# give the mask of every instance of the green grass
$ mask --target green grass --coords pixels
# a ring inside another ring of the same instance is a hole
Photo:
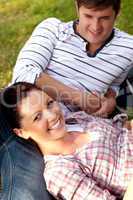
[[[0,3],[0,88],[6,85],[10,82],[12,74],[12,70],[14,66],[19,50],[30,35],[35,26],[41,21],[46,18],[55,16],[65,21],[71,20],[75,18],[75,13],[74,0],[38,0],[30,0],[32,1],[26,0],[1,0]],[[122,11],[120,16],[116,25],[120,28],[132,34],[133,32],[133,24],[132,20],[133,6],[133,0],[123,0],[122,5]]]
[[[30,0],[32,1],[26,0],[1,0],[0,3],[0,87],[5,86],[11,80],[12,70],[15,63],[16,58],[20,49],[29,36],[36,25],[45,18],[55,16],[60,18],[65,21],[66,20],[70,20],[74,18],[74,3],[70,0],[38,0]]]

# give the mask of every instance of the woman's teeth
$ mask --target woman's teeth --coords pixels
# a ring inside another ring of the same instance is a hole
[[[57,129],[58,128],[60,124],[60,120],[58,120],[57,123],[52,126],[51,129]]]

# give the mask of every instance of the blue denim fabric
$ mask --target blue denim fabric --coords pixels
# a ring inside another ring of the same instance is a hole
[[[35,144],[29,141],[29,142],[19,138],[12,134],[12,133],[7,126],[7,124],[5,125],[0,115],[0,173],[2,186],[2,190],[0,193],[0,199],[3,200],[52,200],[54,199],[46,190],[45,182],[43,177],[43,173],[44,167],[43,158]]]

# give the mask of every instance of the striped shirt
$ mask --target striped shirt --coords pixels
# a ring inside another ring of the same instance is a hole
[[[24,81],[30,82],[34,82],[41,72],[47,71],[47,73],[51,76],[67,85],[77,89],[81,89],[89,91],[96,91],[102,93],[106,92],[109,87],[117,88],[126,76],[129,70],[133,65],[133,36],[114,28],[113,33],[113,37],[107,42],[97,51],[95,55],[91,56],[86,52],[86,48],[87,42],[74,31],[74,23],[73,21],[65,23],[55,18],[48,18],[40,23],[35,29],[33,33],[20,52],[14,69],[13,78],[13,82]]]
[[[120,124],[118,125],[113,121],[106,119],[102,119],[87,115],[81,111],[77,113],[72,115],[78,120],[79,126],[83,126],[87,127],[89,138],[88,144],[84,145],[78,149],[72,154],[64,155],[50,155],[44,156],[45,164],[44,176],[46,181],[47,188],[57,199],[74,200],[114,200],[118,198],[122,198],[127,187],[130,181],[133,176],[133,134],[125,128],[120,128]],[[79,129],[81,132],[81,127]],[[77,127],[75,130],[77,131]]]

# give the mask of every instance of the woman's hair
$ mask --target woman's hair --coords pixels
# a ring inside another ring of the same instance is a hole
[[[18,103],[21,103],[22,100],[27,97],[29,92],[35,89],[43,91],[40,88],[33,84],[25,82],[18,82],[2,90],[0,94],[0,112],[2,112],[2,116],[3,114],[5,118],[12,129],[15,128],[20,128],[21,126],[21,118],[22,118],[18,110]]]
[[[121,0],[75,0],[77,3],[78,8],[82,7],[80,6],[85,6],[87,8],[97,8],[101,9],[100,8],[102,9],[107,8],[111,6],[112,6],[112,7],[114,10],[117,16],[118,12],[119,13],[121,2]]]

